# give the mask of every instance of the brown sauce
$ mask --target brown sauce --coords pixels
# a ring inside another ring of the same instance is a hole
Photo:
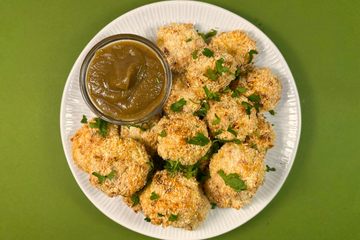
[[[86,83],[88,92],[94,104],[105,114],[117,120],[138,118],[146,115],[159,105],[165,94],[165,72],[163,64],[155,52],[148,47],[140,43],[129,40],[123,40],[108,45],[103,48],[98,50],[91,61],[87,72]]]

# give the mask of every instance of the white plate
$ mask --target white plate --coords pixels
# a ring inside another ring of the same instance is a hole
[[[200,2],[186,1],[173,1],[150,4],[133,10],[119,17],[105,27],[89,42],[76,61],[68,77],[63,94],[60,117],[61,136],[66,157],[71,170],[77,182],[84,193],[97,208],[114,221],[134,231],[153,237],[165,239],[201,239],[213,237],[222,234],[240,226],[260,212],[275,196],[283,184],[293,164],[299,142],[301,122],[300,104],[297,89],[293,77],[285,60],[277,48],[265,34],[246,20],[228,11],[216,6]],[[239,210],[218,208],[210,211],[206,220],[201,227],[192,232],[170,227],[164,229],[144,221],[144,214],[136,214],[122,202],[121,197],[110,198],[89,184],[89,176],[77,168],[73,162],[70,139],[82,125],[80,121],[84,113],[90,119],[93,115],[84,102],[80,93],[78,80],[81,64],[86,54],[97,42],[109,36],[120,33],[132,33],[146,37],[152,41],[156,40],[157,28],[174,22],[193,23],[199,31],[206,32],[214,28],[221,32],[239,29],[245,30],[253,38],[257,41],[258,50],[260,54],[255,58],[255,65],[269,67],[279,77],[283,87],[281,99],[276,110],[277,116],[266,115],[268,120],[275,124],[274,129],[277,135],[275,147],[267,152],[266,163],[272,167],[276,167],[276,172],[267,173],[265,183],[257,192],[251,204]]]

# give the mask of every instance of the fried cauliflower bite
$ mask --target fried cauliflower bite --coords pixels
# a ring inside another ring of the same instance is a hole
[[[209,166],[211,178],[206,181],[204,185],[206,195],[211,203],[217,203],[217,206],[221,208],[227,208],[231,207],[237,209],[239,209],[245,205],[250,203],[259,186],[263,185],[266,168],[264,161],[265,154],[259,152],[243,144],[238,145],[234,143],[225,143],[219,151],[219,152],[213,155]],[[239,192],[235,192],[234,189],[226,185],[224,180],[218,172],[219,170],[223,170],[226,176],[233,173],[237,173],[242,181],[243,180],[247,188],[247,189]]]
[[[211,100],[209,103],[210,109],[209,109],[205,118],[211,135],[216,138],[226,140],[230,140],[239,139],[240,141],[244,141],[247,135],[251,134],[256,130],[257,122],[256,110],[252,107],[250,117],[246,112],[247,108],[240,103],[244,102],[248,103],[248,99],[243,96],[232,98],[230,93],[226,93],[221,96],[221,101],[219,102]],[[215,113],[221,121],[217,124],[213,125],[212,123],[217,119]],[[237,136],[228,131],[229,124],[232,130],[234,130]],[[222,133],[216,136],[215,137],[215,133],[220,131],[221,129]]]
[[[246,72],[246,68],[252,66],[254,59],[254,57],[250,63],[247,62],[250,60],[249,51],[253,50],[257,51],[256,41],[247,35],[244,31],[240,30],[236,30],[231,32],[225,32],[216,35],[211,39],[210,46],[215,47],[220,47],[224,49],[231,55],[234,57],[235,61],[242,72]],[[253,53],[253,58],[255,55]]]
[[[260,112],[269,111],[275,109],[279,100],[280,100],[282,91],[282,87],[281,83],[276,75],[274,75],[270,69],[265,67],[261,68],[257,67],[252,68],[252,72],[248,72],[246,75],[242,76],[237,80],[231,83],[230,87],[233,89],[239,87],[244,87],[248,90],[243,94],[247,97],[253,94],[259,95],[261,99],[259,103],[263,106],[259,108]]]
[[[132,196],[137,191],[141,189],[146,184],[147,176],[151,169],[150,165],[145,163],[150,162],[150,158],[142,144],[135,140],[130,138],[125,138],[115,141],[105,141],[102,149],[106,149],[98,164],[93,167],[93,171],[102,176],[106,176],[114,171],[115,171],[114,177],[110,180],[107,176],[104,181],[100,184],[98,177],[94,175],[90,175],[90,184],[102,191],[110,197],[114,197],[120,195],[127,196]]]
[[[217,60],[223,59],[224,61],[223,66],[228,68],[231,73],[236,73],[236,63],[233,57],[225,51],[219,48],[211,47],[205,47],[213,52],[213,56],[209,57],[205,56],[203,52],[205,48],[200,49],[197,53],[198,58],[194,59],[192,58],[189,66],[186,72],[187,83],[191,88],[200,98],[205,99],[206,95],[203,87],[206,86],[211,93],[217,92],[222,90],[226,88],[235,77],[235,76],[226,72],[222,72],[222,76],[218,75],[216,68],[216,64]],[[208,69],[210,69],[215,73],[217,80],[215,81],[209,78],[204,76],[204,74],[209,76]]]
[[[171,110],[171,106],[183,98],[186,102],[186,105],[183,106],[180,112],[176,113],[177,114],[179,114],[193,116],[193,113],[201,108],[200,104],[196,104],[192,102],[193,101],[197,103],[200,103],[200,98],[192,91],[190,87],[187,86],[186,78],[185,75],[176,74],[172,79],[172,88],[168,98],[163,108],[163,113],[167,116],[175,113]],[[192,101],[190,101],[191,98]]]
[[[185,116],[171,115],[168,117],[163,117],[159,122],[157,130],[159,135],[163,130],[165,133],[165,137],[158,136],[158,152],[159,156],[166,160],[171,159],[169,160],[177,161],[179,158],[179,162],[183,165],[193,165],[198,161],[206,154],[209,149],[211,145],[211,140],[206,146],[194,145],[186,142],[186,139],[190,140],[191,138],[196,137],[198,133],[202,133],[205,137],[209,138],[207,128],[205,122],[194,116]]]
[[[245,142],[249,144],[252,148],[256,143],[256,145],[255,149],[259,151],[261,153],[266,153],[268,149],[270,149],[275,146],[274,144],[276,137],[276,135],[270,123],[265,121],[263,114],[258,114],[258,123],[256,129],[252,134],[248,135]]]
[[[72,144],[72,153],[75,164],[83,171],[89,174],[91,174],[94,165],[98,164],[99,160],[102,156],[107,150],[103,148],[106,141],[117,141],[119,138],[119,129],[117,125],[111,124],[107,125],[107,134],[104,138],[98,133],[99,129],[95,128],[90,128],[88,123],[82,126],[75,134],[73,138],[71,138]],[[96,122],[93,118],[90,122]]]
[[[173,23],[169,25],[158,29],[157,38],[158,36],[157,45],[165,55],[170,65],[171,70],[175,73],[184,73],[188,66],[192,57],[192,53],[197,49],[204,47],[206,44],[202,38],[194,29],[194,25],[190,23],[186,24]]]
[[[157,150],[157,136],[156,131],[157,125],[160,120],[161,116],[160,115],[156,115],[153,117],[148,121],[143,124],[138,124],[137,123],[137,127],[142,125],[143,130],[139,128],[131,126],[127,126],[123,125],[121,127],[121,137],[127,137],[132,138],[138,141],[144,145],[148,153],[151,155],[155,154]]]
[[[205,221],[206,217],[210,210],[210,203],[199,187],[199,184],[194,177],[188,179],[181,173],[176,173],[174,177],[171,176],[167,169],[156,173],[151,184],[146,187],[139,197],[139,201],[142,207],[142,211],[146,217],[151,219],[151,223],[155,225],[161,225],[164,227],[172,226],[176,228],[181,228],[192,231],[199,227]],[[159,198],[152,200],[150,198],[153,194],[154,192]],[[171,221],[170,216],[173,215],[177,216],[177,220]]]

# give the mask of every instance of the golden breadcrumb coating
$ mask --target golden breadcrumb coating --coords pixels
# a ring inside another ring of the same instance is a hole
[[[218,153],[214,154],[210,161],[210,166],[209,164],[211,178],[205,182],[204,186],[206,195],[211,203],[217,203],[217,206],[221,208],[227,208],[231,207],[237,209],[239,209],[245,205],[250,203],[259,186],[263,185],[266,168],[264,161],[265,154],[259,152],[243,144],[238,145],[234,143],[227,143],[222,146]],[[222,169],[227,176],[232,173],[237,173],[242,181],[243,180],[247,188],[247,189],[236,193],[230,186],[226,186],[223,179],[217,172]]]
[[[248,72],[246,75],[242,76],[237,80],[231,83],[231,87],[232,89],[236,88],[240,86],[249,89],[243,94],[248,97],[254,93],[260,96],[261,100],[260,103],[264,106],[260,107],[260,112],[272,110],[276,108],[277,104],[281,97],[282,87],[281,83],[276,75],[274,75],[270,69],[265,67],[260,68],[258,67],[252,67],[252,72]]]
[[[143,129],[147,129],[144,131],[139,128],[128,125],[129,126],[123,125],[121,127],[121,137],[127,137],[132,138],[138,141],[144,145],[147,151],[150,155],[153,155],[157,150],[157,135],[156,133],[157,125],[160,120],[161,116],[158,114],[153,117],[143,125],[140,123],[135,125],[140,126],[142,125]]]
[[[158,46],[165,55],[170,65],[171,70],[175,73],[184,73],[188,66],[192,57],[192,53],[197,49],[204,47],[206,44],[202,38],[194,29],[194,25],[190,23],[186,24],[173,23],[169,25],[158,29],[157,36],[158,37],[157,44]]]
[[[232,98],[230,93],[226,93],[221,96],[221,101],[219,102],[211,100],[209,103],[210,109],[207,113],[205,119],[209,128],[211,135],[212,136],[219,139],[230,140],[239,139],[240,141],[244,141],[247,135],[251,134],[256,130],[257,122],[256,110],[252,107],[250,119],[246,112],[246,107],[241,104],[243,101],[248,103],[248,99],[241,95],[239,98]],[[216,120],[215,113],[220,120],[219,124],[213,125],[212,123]],[[227,131],[229,126],[236,132],[237,136]],[[216,136],[214,134],[220,130],[222,130],[222,133]]]
[[[200,104],[196,104],[192,102],[193,101],[197,103],[200,103],[200,98],[192,91],[190,87],[187,86],[186,78],[185,75],[177,74],[172,79],[172,88],[166,103],[165,104],[163,108],[163,113],[167,116],[175,113],[171,110],[171,105],[179,101],[182,97],[186,101],[186,105],[183,106],[181,111],[175,114],[177,114],[188,115],[193,116],[193,113],[201,108]],[[191,98],[192,101],[190,101]]]
[[[136,214],[142,210],[141,205],[139,202],[136,206],[132,207],[134,204],[131,199],[131,197],[126,197],[122,196],[123,202],[133,210]]]
[[[175,177],[170,177],[170,173],[165,170],[156,173],[151,184],[146,187],[144,191],[140,194],[139,198],[143,213],[146,217],[151,219],[151,223],[155,225],[161,225],[164,227],[172,226],[176,228],[181,228],[192,231],[199,227],[205,221],[206,217],[210,210],[210,203],[199,187],[199,184],[194,177],[188,179],[181,173],[176,173]],[[153,192],[160,198],[152,200],[150,198]],[[170,221],[169,219],[171,215],[176,215],[178,218],[174,221]]]
[[[221,77],[218,73],[217,75],[216,66],[216,61],[222,58],[225,62],[221,65],[228,68],[230,72],[235,73],[236,71],[236,63],[233,57],[225,51],[219,48],[211,47],[205,47],[213,52],[213,56],[208,57],[203,54],[204,48],[200,49],[197,53],[198,58],[194,59],[192,58],[189,66],[186,72],[187,83],[196,94],[203,99],[207,97],[203,88],[205,85],[209,90],[212,93],[220,91],[226,88],[235,77],[235,76],[227,72],[223,72]],[[215,81],[204,76],[204,74],[209,75],[207,69],[211,69],[216,74],[217,80]]]
[[[262,153],[266,153],[268,149],[270,149],[275,146],[274,144],[276,137],[276,135],[270,123],[265,121],[263,114],[258,114],[258,124],[255,131],[252,134],[248,135],[245,142],[249,144],[249,146],[254,146],[256,143],[256,147],[255,149]]]
[[[255,54],[253,54],[253,60],[248,64],[249,59],[250,61],[249,51],[253,50],[257,51],[256,41],[250,37],[242,30],[236,30],[231,32],[225,32],[216,35],[211,39],[210,46],[219,47],[223,48],[230,54],[234,57],[238,67],[240,68],[242,72],[246,72],[246,68],[251,67],[254,61]]]
[[[158,136],[158,152],[159,156],[166,160],[171,159],[169,160],[177,161],[179,158],[179,162],[183,165],[193,165],[198,161],[206,154],[209,149],[211,145],[211,141],[207,145],[203,146],[186,143],[186,139],[190,140],[193,137],[197,136],[197,133],[202,133],[205,137],[209,137],[207,129],[205,122],[194,116],[185,116],[171,115],[168,117],[163,117],[159,122],[157,130],[159,135],[164,130],[166,135],[165,137]]]
[[[91,175],[94,165],[98,164],[100,159],[107,150],[102,148],[106,141],[115,141],[119,140],[119,129],[117,125],[111,124],[107,125],[107,135],[103,138],[99,133],[99,129],[95,128],[90,128],[89,124],[84,124],[75,134],[73,138],[71,138],[72,144],[72,153],[75,164],[83,171]],[[88,122],[95,122],[95,120],[93,119]]]
[[[148,173],[151,169],[150,165],[145,163],[150,161],[144,146],[136,140],[129,138],[125,138],[115,141],[105,141],[105,145],[101,147],[104,149],[104,155],[100,160],[99,164],[94,166],[93,171],[103,176],[105,176],[116,170],[115,175],[111,180],[105,177],[105,181],[100,184],[98,177],[90,174],[90,183],[106,194],[110,197],[114,197],[119,195],[128,196],[132,196],[137,191],[141,189],[146,183]]]

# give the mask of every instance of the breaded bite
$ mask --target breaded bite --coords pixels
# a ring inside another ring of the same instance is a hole
[[[253,67],[251,72],[249,72],[245,75],[240,77],[239,80],[232,82],[230,87],[233,89],[239,87],[244,87],[248,90],[243,94],[247,97],[254,93],[260,96],[260,103],[263,105],[260,108],[260,112],[272,110],[276,108],[277,104],[281,97],[282,87],[281,83],[276,75],[274,75],[270,69],[265,67],[260,68],[258,67]]]
[[[210,46],[219,47],[224,49],[233,56],[237,64],[237,68],[238,66],[242,72],[246,72],[246,68],[250,67],[254,63],[254,58],[256,54],[253,54],[253,59],[249,64],[248,61],[250,60],[249,51],[253,50],[257,51],[256,41],[250,37],[242,30],[236,30],[231,32],[225,32],[216,35],[211,39]]]
[[[168,117],[163,117],[160,121],[158,125],[158,134],[161,134],[163,130],[165,133],[165,137],[158,136],[158,152],[159,156],[166,160],[170,159],[174,161],[180,160],[178,161],[183,165],[193,165],[198,161],[206,154],[209,149],[211,145],[210,138],[208,143],[204,146],[196,145],[187,143],[187,139],[189,142],[193,137],[197,137],[199,133],[204,135],[205,138],[209,138],[207,128],[205,122],[194,116],[185,116],[171,115]]]
[[[173,104],[177,102],[183,98],[186,102],[186,105],[183,106],[180,112],[176,113],[179,114],[193,116],[193,113],[201,108],[200,104],[196,104],[191,101],[193,101],[197,103],[200,103],[200,98],[192,91],[190,87],[187,86],[186,78],[185,75],[180,74],[176,74],[172,79],[172,88],[166,103],[165,104],[163,108],[163,113],[167,116],[175,113],[171,110],[172,103]]]
[[[234,75],[227,72],[222,72],[222,76],[217,72],[216,63],[218,60],[223,59],[225,62],[220,65],[228,68],[231,73],[236,73],[236,63],[233,57],[225,51],[221,49],[213,47],[205,47],[213,52],[213,56],[209,57],[203,54],[204,48],[200,49],[197,53],[197,58],[195,59],[192,58],[189,66],[186,72],[187,83],[191,88],[200,98],[205,99],[206,95],[203,87],[206,86],[211,93],[217,92],[225,89],[235,77]],[[216,81],[205,76],[204,75],[210,76],[208,70],[212,70],[216,77]]]
[[[214,154],[210,161],[209,169],[211,178],[205,182],[204,188],[205,188],[206,195],[211,203],[216,203],[219,208],[227,208],[231,207],[237,209],[239,209],[245,205],[250,203],[259,186],[263,185],[266,168],[264,161],[265,154],[259,152],[243,144],[238,145],[234,143],[225,143],[219,151],[218,153]],[[247,189],[239,192],[235,192],[235,189],[226,185],[224,180],[218,172],[219,170],[223,171],[228,178],[229,174],[236,173],[246,186]]]
[[[256,129],[252,134],[248,135],[245,142],[251,147],[253,147],[261,153],[266,153],[268,149],[270,149],[275,146],[274,143],[275,143],[276,135],[270,123],[265,121],[263,114],[258,114],[258,123]]]
[[[99,178],[94,175],[90,175],[90,183],[106,194],[110,197],[121,195],[129,197],[146,185],[147,175],[151,169],[151,167],[148,163],[150,158],[145,149],[144,145],[131,138],[124,138],[114,141],[105,141],[102,147],[105,151],[101,157],[99,164],[93,166],[93,171],[102,176],[108,176],[109,174],[114,173],[112,179],[105,177],[104,181],[100,183]]]
[[[182,173],[178,173],[172,178],[167,170],[164,170],[156,173],[151,184],[140,194],[139,198],[143,213],[147,218],[151,219],[151,224],[158,225],[162,224],[163,227],[167,227],[171,225],[176,228],[181,228],[192,231],[199,227],[205,221],[206,217],[210,210],[210,203],[199,187],[199,184],[194,177],[187,179]],[[153,196],[153,200],[151,200],[151,196]]]
[[[158,36],[157,45],[165,55],[170,65],[171,69],[174,73],[184,73],[188,66],[192,57],[192,53],[196,50],[206,46],[206,44],[202,38],[194,29],[194,25],[190,23],[186,24],[173,23],[169,25],[158,29],[157,38]]]
[[[139,127],[136,127],[128,125],[122,125],[121,128],[121,137],[127,137],[132,138],[138,141],[144,145],[148,153],[151,155],[155,154],[157,150],[157,135],[156,133],[157,125],[160,120],[161,116],[158,114],[153,117],[148,121],[144,123],[137,124],[135,125]]]
[[[71,138],[72,144],[72,153],[75,164],[83,171],[91,175],[94,164],[95,166],[99,161],[103,154],[109,151],[108,149],[104,149],[105,143],[107,141],[115,141],[119,140],[119,129],[117,125],[113,124],[107,125],[107,135],[103,138],[99,133],[99,129],[95,128],[90,128],[88,123],[82,126],[75,134],[73,138]],[[90,122],[96,122],[93,118]]]
[[[211,100],[209,103],[210,108],[207,113],[205,119],[209,128],[210,134],[214,137],[219,139],[230,140],[239,139],[240,141],[244,141],[247,135],[252,134],[256,130],[257,122],[256,110],[253,107],[250,111],[251,115],[247,115],[246,111],[247,107],[241,104],[244,102],[249,103],[248,99],[243,96],[233,98],[230,93],[226,93],[221,96],[221,101],[219,102]],[[214,121],[217,120],[216,116],[220,119],[218,124],[213,125]],[[234,130],[237,136],[230,132]]]

